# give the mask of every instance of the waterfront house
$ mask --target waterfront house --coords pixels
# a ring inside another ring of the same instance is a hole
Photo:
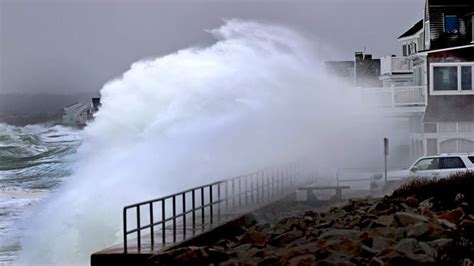
[[[63,109],[62,122],[62,124],[70,126],[81,127],[85,126],[87,121],[92,118],[93,111],[93,107],[89,104],[90,105],[79,103],[79,102],[68,106]]]
[[[423,29],[419,37],[422,41],[417,52],[407,56],[412,61],[414,72],[414,84],[426,87],[427,106],[419,126],[411,134],[411,144],[413,156],[461,152],[474,152],[474,33],[473,29],[474,13],[474,3],[469,0],[427,0],[423,20]]]
[[[423,19],[419,20],[399,36],[401,56],[390,55],[380,59],[380,86],[362,86],[353,82],[352,84],[361,87],[364,99],[371,104],[375,104],[384,110],[387,119],[392,119],[397,125],[397,134],[402,136],[397,145],[392,148],[392,155],[397,162],[399,158],[404,158],[406,164],[421,156],[449,153],[474,152],[474,11],[474,2],[470,0],[426,0]],[[329,62],[328,69],[343,65]]]

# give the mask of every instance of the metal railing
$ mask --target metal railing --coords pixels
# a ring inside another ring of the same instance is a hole
[[[168,240],[167,226],[170,226],[170,243],[176,243],[178,239],[177,234],[182,233],[179,240],[184,240],[189,236],[195,234],[198,230],[202,231],[228,219],[233,215],[229,211],[251,207],[255,208],[263,204],[284,196],[296,186],[295,179],[299,173],[296,164],[292,166],[267,169],[197,187],[164,197],[126,206],[123,210],[123,237],[124,253],[128,252],[129,235],[136,234],[136,245],[138,253],[143,249],[145,236],[149,238],[150,249],[154,250],[156,234],[161,237],[161,243],[166,244]],[[132,214],[132,220],[127,219]],[[136,224],[131,226],[131,222]]]

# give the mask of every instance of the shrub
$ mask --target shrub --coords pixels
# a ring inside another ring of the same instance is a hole
[[[423,200],[433,198],[434,207],[441,209],[451,209],[456,207],[459,203],[459,196],[457,201],[456,198],[457,194],[461,194],[465,197],[462,201],[468,204],[464,209],[472,213],[474,209],[474,172],[468,172],[466,173],[462,173],[456,174],[448,178],[435,179],[423,178],[415,178],[403,184],[397,189],[393,193],[391,197],[394,198],[401,198],[410,196],[414,196],[420,200]]]

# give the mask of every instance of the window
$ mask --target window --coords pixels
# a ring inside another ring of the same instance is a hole
[[[434,83],[433,90],[437,91],[452,90],[457,90],[458,84],[457,67],[453,66],[448,66],[444,67],[434,67],[433,76],[434,74]]]
[[[457,16],[453,15],[447,15],[444,17],[444,21],[445,33],[458,33],[458,21]]]
[[[432,63],[430,66],[430,90],[433,95],[466,94],[474,94],[474,73],[473,68],[474,66],[474,62],[459,62],[457,63]]]
[[[458,132],[461,133],[474,133],[474,122],[458,122]]]
[[[408,46],[407,45],[403,45],[402,49],[403,47],[403,56],[407,56],[408,54]]]
[[[471,90],[473,89],[473,85],[472,80],[473,82],[472,75],[472,66],[462,66],[461,69],[461,83],[462,81],[461,89],[464,90]]]
[[[470,161],[474,164],[474,156],[470,156],[468,157]]]
[[[435,123],[424,123],[424,133],[437,133],[438,129],[437,131],[437,124]]]
[[[423,159],[417,162],[414,167],[417,171],[431,170],[435,170],[439,169],[439,159],[437,158],[426,158],[428,159]]]
[[[442,169],[451,169],[466,168],[465,164],[463,162],[460,157],[447,157],[443,158],[440,158],[439,163],[439,167]]]
[[[438,124],[439,133],[457,133],[457,123],[455,122],[443,122]]]

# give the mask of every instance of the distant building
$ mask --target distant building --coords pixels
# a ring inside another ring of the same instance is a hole
[[[100,98],[92,98],[92,104],[75,103],[64,108],[62,118],[62,124],[65,125],[79,127],[84,127],[88,121],[92,119],[95,112],[97,112],[101,105],[100,102]]]
[[[379,80],[380,72],[380,59],[373,59],[371,54],[364,54],[361,52],[356,52],[355,56],[353,61],[326,61],[326,70],[331,74],[343,80],[356,87],[379,87],[383,83]]]

